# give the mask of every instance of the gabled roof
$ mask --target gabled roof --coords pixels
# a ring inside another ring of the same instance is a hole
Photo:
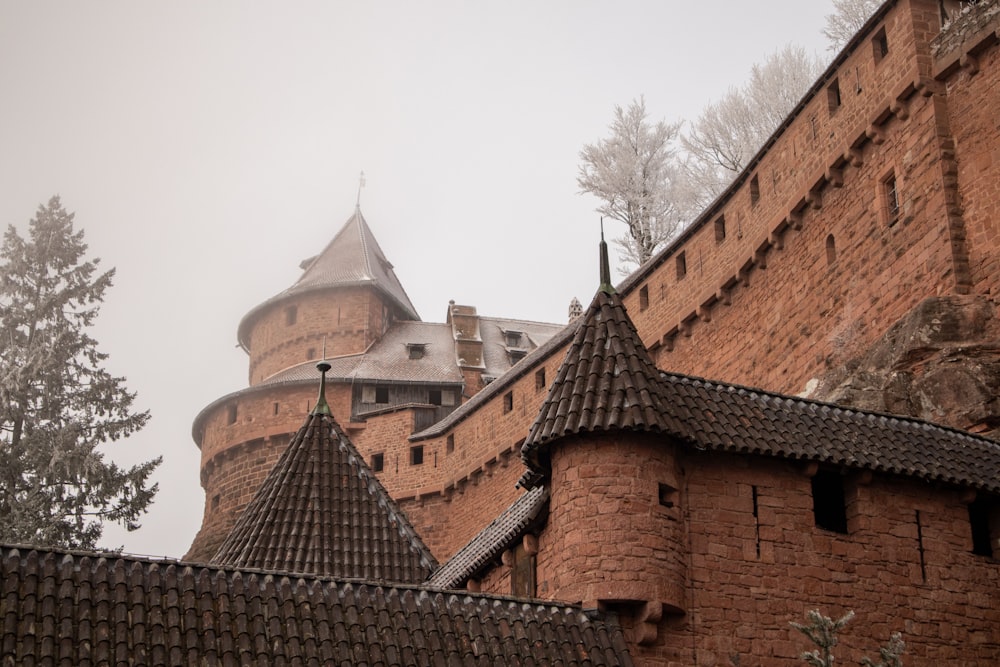
[[[531,469],[537,469],[539,449],[551,440],[585,432],[619,430],[658,432],[675,432],[678,424],[662,394],[660,372],[652,361],[620,299],[613,289],[601,289],[597,293],[584,316],[522,448],[522,457]]]
[[[459,587],[476,575],[529,530],[543,515],[542,510],[547,504],[549,497],[547,489],[543,486],[537,486],[522,495],[460,550],[430,577],[427,583],[432,586],[448,589]]]
[[[585,614],[576,606],[536,603],[478,594],[449,594],[412,586],[391,586],[285,574],[132,558],[119,555],[0,547],[0,586],[6,617],[0,631],[4,659],[12,664],[162,664],[505,665],[627,666],[632,664],[619,626]]]
[[[211,562],[238,568],[261,568],[329,576],[409,583],[423,582],[438,567],[435,559],[334,419],[319,408],[326,403],[322,398],[244,510]]]
[[[365,220],[358,207],[353,214],[320,254],[303,262],[304,272],[292,286],[257,306],[244,316],[238,328],[238,339],[243,346],[247,347],[250,326],[258,313],[275,302],[306,292],[346,286],[371,286],[402,310],[404,319],[420,320],[419,316]]]

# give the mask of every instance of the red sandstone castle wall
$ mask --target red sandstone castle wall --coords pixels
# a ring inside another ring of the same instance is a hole
[[[636,665],[801,665],[800,653],[811,647],[787,623],[804,620],[804,611],[816,608],[835,618],[852,609],[857,616],[842,634],[837,657],[845,664],[857,664],[862,655],[874,656],[893,631],[902,631],[907,648],[904,660],[908,666],[983,665],[995,663],[1000,642],[1000,602],[993,593],[1000,584],[1000,569],[991,558],[973,555],[968,511],[960,491],[876,475],[850,473],[845,478],[848,531],[846,535],[816,527],[808,467],[798,462],[678,449],[679,485],[675,508],[659,507],[655,483],[662,460],[635,474],[622,474],[621,466],[645,450],[619,438],[566,443],[553,456],[553,494],[548,523],[538,536],[537,589],[540,598],[575,601],[587,586],[603,580],[611,598],[634,597],[653,600],[682,580],[684,616],[665,608],[661,619],[651,624],[640,623],[644,607],[639,603],[604,603],[619,612]],[[481,580],[483,591],[510,594],[509,568],[501,565]],[[660,563],[667,535],[680,539],[683,558]],[[661,525],[659,531],[625,531],[635,521]],[[571,507],[590,503],[584,527]],[[579,477],[556,480],[557,468],[578,471]],[[649,644],[637,643],[643,633]]]

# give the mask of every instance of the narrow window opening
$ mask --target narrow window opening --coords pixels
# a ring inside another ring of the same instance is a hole
[[[415,466],[423,464],[424,458],[424,448],[421,444],[410,448],[410,464]]]
[[[429,390],[429,404],[438,406],[442,405],[442,390]]]
[[[842,475],[832,471],[820,470],[811,478],[814,516],[817,527],[840,533],[847,533],[846,501]]]
[[[832,265],[837,259],[837,254],[834,236],[831,234],[827,236],[826,243],[826,256],[828,265]]]
[[[925,553],[922,532],[922,525],[920,511],[916,509],[915,513],[915,517],[917,532],[918,551],[922,582],[926,583],[926,570]]]
[[[893,172],[883,181],[883,187],[887,219],[890,225],[896,222],[899,216],[899,196],[897,186],[897,182]]]
[[[875,62],[879,63],[889,54],[889,45],[884,26],[876,34],[872,39],[873,53]]]
[[[977,499],[968,505],[968,509],[972,540],[972,553],[983,556],[996,557],[997,551],[994,546],[1000,546],[1000,508],[997,504],[981,498]]]
[[[277,416],[279,413],[279,403],[274,401],[273,406],[273,415]]]
[[[307,355],[306,359],[308,360],[312,360],[316,358],[316,352],[315,348],[309,348],[307,351]]]
[[[756,206],[759,202],[760,196],[759,177],[755,174],[752,178],[750,182],[750,197],[752,206]]]
[[[678,490],[670,485],[663,483],[658,483],[658,501],[661,506],[669,508],[672,508],[676,506],[678,501]]]
[[[227,423],[230,425],[235,424],[237,420],[237,414],[238,410],[236,405],[229,405],[227,412]]]
[[[838,110],[842,103],[840,87],[838,79],[834,79],[832,83],[828,86],[827,91],[828,106],[831,117]]]
[[[505,414],[511,412],[513,409],[513,400],[512,391],[505,393],[503,399],[503,413]]]
[[[756,551],[756,555],[759,560],[761,554],[760,531],[758,488],[756,485],[752,485],[752,504],[755,527]]]
[[[290,326],[295,324],[297,320],[297,306],[290,306],[285,309],[285,317],[286,325]]]
[[[546,388],[546,380],[545,369],[541,368],[535,372],[535,387],[536,391],[540,391]]]
[[[454,434],[447,435],[446,446],[446,453],[450,454],[454,452],[455,446],[455,438]]]
[[[649,303],[648,286],[645,285],[640,288],[639,293],[639,305],[640,311],[644,311],[648,309]]]
[[[212,508],[212,510],[217,510],[220,504],[221,499],[219,494],[217,494],[213,496],[211,504]]]
[[[373,472],[381,472],[384,468],[384,453],[374,453],[371,457],[371,468]]]
[[[676,262],[676,270],[677,280],[680,280],[684,278],[687,270],[686,265],[686,257],[684,252],[682,252],[677,255]]]
[[[726,222],[724,216],[720,216],[714,223],[715,239],[716,243],[720,243],[726,239]]]
[[[388,387],[384,386],[375,386],[375,404],[385,404],[389,403],[389,391]]]

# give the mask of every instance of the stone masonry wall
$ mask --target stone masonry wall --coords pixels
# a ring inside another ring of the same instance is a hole
[[[800,654],[811,647],[788,623],[803,620],[806,610],[818,608],[834,618],[852,609],[857,616],[841,635],[837,663],[856,664],[863,655],[874,656],[893,631],[902,632],[907,645],[904,661],[908,667],[993,664],[1000,653],[1000,602],[994,594],[1000,584],[1000,568],[994,559],[973,554],[966,495],[952,488],[851,471],[843,474],[848,522],[847,534],[816,527],[810,477],[816,469],[800,462],[681,449],[679,464],[683,470],[675,508],[653,507],[652,512],[676,512],[684,545],[684,614],[673,613],[666,605],[649,621],[649,606],[638,602],[603,602],[603,609],[618,612],[636,665],[701,666],[801,666]],[[592,512],[586,540],[569,545],[563,536],[579,529],[575,516],[556,511],[560,503],[553,488],[552,512],[538,539],[538,597],[563,601],[562,591],[577,597],[579,588],[559,582],[602,578],[613,598],[618,590],[655,602],[658,591],[665,590],[657,575],[677,580],[669,568],[633,564],[631,580],[623,565],[636,555],[636,545],[623,536],[620,512]],[[626,499],[611,485],[578,489],[576,501],[586,500],[597,509]],[[502,564],[481,579],[483,591],[509,594],[509,580]],[[580,550],[600,559],[600,566],[580,569],[569,564]],[[606,440],[601,443],[627,460],[631,444]],[[617,486],[641,485],[643,481],[621,477]],[[634,502],[642,503],[652,489],[634,492]]]

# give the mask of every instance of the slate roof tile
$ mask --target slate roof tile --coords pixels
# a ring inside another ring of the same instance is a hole
[[[239,568],[259,568],[352,578],[414,583],[424,581],[437,567],[436,562],[407,519],[369,468],[348,437],[331,416],[314,411],[306,420],[247,506],[212,560],[216,563]]]
[[[538,486],[526,492],[456,553],[427,580],[428,585],[446,589],[456,588],[462,585],[470,578],[475,576],[492,561],[498,558],[500,554],[524,534],[535,522],[539,520],[548,501],[548,491],[542,486]]]
[[[604,620],[590,618],[573,606],[532,603],[478,594],[451,594],[410,586],[396,586],[166,561],[160,562],[108,554],[40,550],[27,547],[0,547],[0,587],[4,613],[0,621],[0,650],[4,664],[203,664],[212,665],[279,664],[370,665],[374,667],[409,664],[476,665],[632,665],[620,629]]]

